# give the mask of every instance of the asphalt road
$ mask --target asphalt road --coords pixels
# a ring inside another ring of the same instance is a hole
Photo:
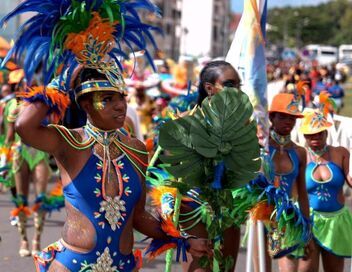
[[[0,235],[2,239],[0,243],[0,272],[34,272],[35,270],[32,259],[31,257],[24,258],[20,258],[18,254],[19,238],[16,228],[10,225],[9,220],[9,213],[13,206],[13,205],[10,201],[10,193],[0,193]],[[63,209],[61,212],[54,212],[46,221],[44,231],[42,238],[42,248],[60,238],[61,230],[65,220],[65,213]],[[164,256],[163,256],[149,263],[145,260],[141,272],[164,271],[165,265]],[[241,247],[239,254],[235,272],[245,272],[246,254],[246,249]],[[33,233],[33,222],[31,218],[28,222],[28,236],[30,240]],[[181,272],[182,270],[180,264],[174,263],[172,271],[175,272]],[[146,247],[146,243],[141,243],[137,242],[134,247],[142,249]],[[344,272],[352,271],[350,268],[350,261],[346,261],[345,270]],[[277,265],[275,261],[273,267],[273,272],[278,272]],[[139,241],[142,239],[141,235],[135,235]],[[31,194],[30,202],[34,198]]]

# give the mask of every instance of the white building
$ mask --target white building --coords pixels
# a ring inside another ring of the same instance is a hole
[[[149,23],[153,25],[157,25],[163,31],[163,35],[153,35],[156,41],[159,49],[168,57],[175,59],[177,59],[180,53],[180,40],[181,18],[182,0],[154,0],[153,2],[160,8],[162,17],[158,18],[154,16],[149,16]]]
[[[202,56],[218,57],[226,55],[229,47],[229,28],[231,15],[230,0],[184,0],[182,4],[181,35],[181,49],[180,51],[182,55],[189,55],[197,57]]]

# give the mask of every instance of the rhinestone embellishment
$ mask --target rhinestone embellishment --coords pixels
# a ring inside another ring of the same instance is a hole
[[[107,246],[104,251],[97,260],[97,263],[93,265],[92,266],[92,272],[115,272],[117,271],[117,267],[116,266],[112,266],[113,264],[113,260],[110,254],[109,248]]]
[[[121,212],[126,212],[125,201],[121,200],[120,196],[116,196],[113,198],[108,196],[106,199],[101,202],[100,203],[100,207],[99,211],[101,212],[105,212],[105,217],[108,222],[110,225],[112,230],[115,232],[116,228],[120,228],[119,222],[121,218],[122,220],[123,218],[123,214],[122,216]]]

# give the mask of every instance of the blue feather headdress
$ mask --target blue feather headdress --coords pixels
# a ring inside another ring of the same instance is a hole
[[[127,58],[129,51],[144,50],[146,58],[153,64],[152,57],[146,48],[149,41],[156,49],[156,44],[151,33],[155,31],[161,31],[157,28],[142,22],[137,10],[143,9],[160,15],[159,9],[148,0],[133,0],[129,1],[123,0],[25,0],[0,21],[1,26],[14,17],[27,12],[35,12],[35,15],[22,24],[16,33],[16,42],[1,65],[4,65],[13,55],[17,61],[23,62],[26,78],[29,85],[37,68],[42,64],[43,68],[44,83],[45,87],[54,76],[60,76],[61,81],[65,77],[66,84],[70,84],[73,71],[80,65],[90,68],[94,68],[107,75],[108,81],[123,81],[121,74],[122,66],[120,62],[121,57]],[[129,48],[126,53],[123,48]]]

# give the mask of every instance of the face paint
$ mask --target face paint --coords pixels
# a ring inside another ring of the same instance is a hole
[[[101,100],[103,100],[102,98],[102,94],[99,92],[95,92],[93,95],[93,105],[95,109],[99,111],[99,110],[103,110],[105,108],[106,104],[107,103]]]

